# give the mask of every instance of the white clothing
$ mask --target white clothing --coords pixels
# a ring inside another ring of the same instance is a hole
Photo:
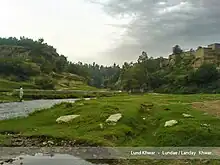
[[[23,88],[20,88],[20,92],[19,95],[21,99],[23,96]]]

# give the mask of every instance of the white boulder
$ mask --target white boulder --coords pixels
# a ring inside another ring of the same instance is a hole
[[[110,118],[106,119],[107,124],[108,123],[112,123],[112,125],[114,125],[122,118],[122,114],[120,113],[116,113],[118,114],[114,114],[110,116],[108,117]]]
[[[211,126],[208,124],[201,124],[201,126],[207,127]]]
[[[168,120],[170,121],[166,121],[164,126],[166,127],[170,127],[175,125],[179,122],[175,120]]]
[[[186,118],[191,118],[192,116],[193,115],[183,113],[182,115]]]
[[[104,127],[102,123],[99,124],[99,125],[102,130]]]
[[[65,115],[67,116],[62,116],[56,119],[56,122],[59,123],[66,123],[71,121],[76,118],[80,116],[81,115]]]

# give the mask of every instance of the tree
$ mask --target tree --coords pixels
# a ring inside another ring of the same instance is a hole
[[[173,54],[177,54],[177,55],[182,53],[183,51],[179,45],[175,45],[173,48]]]
[[[215,65],[211,64],[203,64],[199,69],[194,72],[193,72],[190,74],[189,79],[191,82],[195,82],[198,85],[206,84],[213,81],[217,80],[219,78],[219,74],[217,69],[216,69]]]
[[[55,83],[52,78],[48,77],[43,77],[45,78],[41,78],[35,79],[35,84],[41,88],[45,90],[51,90],[55,89]]]
[[[143,50],[142,55],[140,55],[138,59],[138,63],[140,63],[144,62],[148,60],[148,56],[146,52],[144,51]]]
[[[42,44],[44,41],[43,37],[42,39],[41,37],[39,40],[38,38],[38,42]]]

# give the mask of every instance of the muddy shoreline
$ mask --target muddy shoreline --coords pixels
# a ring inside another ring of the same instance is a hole
[[[0,145],[2,148],[6,147],[10,148],[11,147],[16,148],[18,147],[23,148],[49,148],[62,147],[66,148],[77,147],[101,147],[101,145],[88,143],[88,142],[77,140],[70,140],[62,138],[56,138],[44,136],[22,136],[22,135],[18,133],[8,132],[1,132],[0,135],[3,135],[7,137],[3,143],[1,144]],[[92,163],[97,164],[102,164],[115,165],[119,165],[122,160],[102,159],[97,159],[93,158],[95,159],[83,159],[85,160]],[[2,161],[6,163],[15,161],[17,159],[11,158],[10,159],[2,160]],[[95,156],[98,153],[94,153]],[[50,155],[53,156],[54,154]],[[74,156],[76,156],[77,155],[72,155]],[[21,158],[22,160],[22,157],[18,157]],[[71,156],[72,154],[72,153],[70,154]],[[1,157],[0,159],[1,161]]]

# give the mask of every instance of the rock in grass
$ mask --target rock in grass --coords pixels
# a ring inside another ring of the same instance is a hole
[[[193,116],[192,115],[183,113],[182,115],[186,118],[192,118]]]
[[[211,125],[207,124],[201,124],[202,127],[209,127]]]
[[[116,113],[118,114],[114,114],[108,117],[110,118],[106,119],[106,122],[110,124],[114,125],[122,118],[122,114],[120,113]]]
[[[99,125],[102,130],[104,127],[102,123],[99,124]]]
[[[144,103],[140,104],[139,112],[143,113],[148,112],[152,109],[154,105],[151,103]]]
[[[56,122],[59,123],[67,123],[80,116],[81,115],[69,115],[65,116],[62,116],[56,119]]]
[[[168,120],[170,121],[166,121],[164,126],[166,127],[170,127],[175,125],[179,122],[175,120]]]

